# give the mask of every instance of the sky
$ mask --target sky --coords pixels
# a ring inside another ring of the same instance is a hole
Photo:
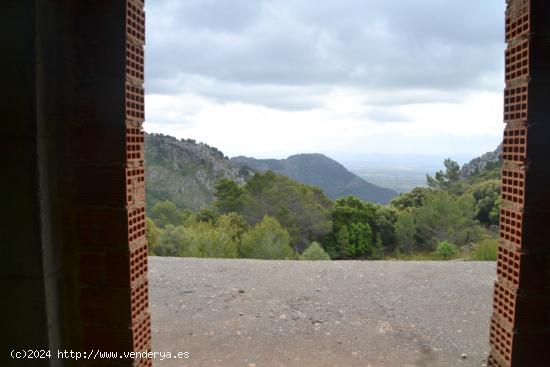
[[[502,108],[504,38],[503,29],[505,2],[500,0],[223,0],[157,0],[146,2],[147,30],[145,63],[146,115],[145,130],[204,142],[221,150],[228,156],[244,155],[260,158],[283,158],[291,154],[318,152],[335,158],[381,156],[473,157],[496,148],[502,137]]]

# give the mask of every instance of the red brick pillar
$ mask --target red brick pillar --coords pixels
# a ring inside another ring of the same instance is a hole
[[[488,366],[518,366],[541,367],[550,366],[550,31],[550,3],[546,0],[508,0],[506,14],[506,40],[508,44],[506,55],[504,120],[506,124],[504,135],[502,183],[502,205],[500,223],[500,242],[498,251],[497,270],[498,279],[494,289],[493,314],[490,331],[491,353]]]
[[[72,208],[75,217],[74,250],[78,251],[79,262],[78,275],[78,318],[81,324],[80,331],[81,345],[85,351],[143,352],[151,349],[151,321],[148,306],[147,247],[145,232],[144,143],[143,123],[144,119],[144,58],[145,24],[144,3],[140,0],[102,1],[78,2],[76,24],[79,46],[77,50],[76,107],[76,122],[69,130],[69,138],[72,144],[68,155],[73,162],[75,195]],[[151,366],[151,360],[146,358],[130,358],[118,361],[106,360],[88,362],[94,365]]]

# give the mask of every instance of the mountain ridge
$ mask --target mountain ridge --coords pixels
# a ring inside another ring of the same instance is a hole
[[[501,157],[503,149],[503,145],[499,144],[497,148],[493,151],[488,152],[478,157],[474,158],[467,163],[462,166],[460,172],[460,176],[463,178],[467,178],[475,175],[487,170],[490,170],[498,166],[502,161]]]
[[[171,136],[160,134],[151,134],[145,133],[145,155],[146,189],[147,207],[151,209],[156,202],[167,200],[173,202],[179,207],[194,210],[207,209],[214,200],[215,184],[221,179],[228,179],[242,185],[253,172],[237,168],[230,164],[229,159],[219,150],[204,143],[198,143],[192,139],[178,139]]]
[[[335,160],[320,153],[301,153],[289,156],[285,159],[259,159],[243,156],[231,157],[230,162],[237,167],[246,167],[260,172],[264,172],[269,170],[286,176],[299,182],[320,187],[330,198],[334,200],[344,196],[353,195],[365,200],[381,204],[387,204],[393,197],[397,196],[397,192],[393,190],[377,186],[361,178],[350,171],[340,163]]]

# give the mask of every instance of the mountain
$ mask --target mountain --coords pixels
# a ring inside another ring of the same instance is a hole
[[[219,150],[204,143],[198,143],[193,140],[179,140],[173,137],[160,134],[145,134],[145,155],[146,189],[147,207],[151,208],[156,202],[167,200],[171,201],[179,207],[193,210],[197,210],[208,207],[214,199],[214,185],[222,178],[229,179],[243,185],[247,178],[253,174],[249,169],[235,167]]]
[[[286,176],[300,182],[320,187],[330,198],[335,199],[349,195],[353,195],[372,202],[383,204],[387,204],[398,193],[393,190],[379,187],[368,182],[349,171],[342,165],[334,160],[322,154],[297,154],[281,160],[271,159],[258,159],[241,156],[231,158],[231,162],[237,167],[245,168],[247,167],[257,171],[264,172],[269,170]]]
[[[497,167],[501,165],[502,145],[501,143],[494,152],[488,152],[479,157],[473,159],[468,163],[464,164],[461,169],[460,174],[461,178],[466,178],[477,175],[486,171],[490,171]]]

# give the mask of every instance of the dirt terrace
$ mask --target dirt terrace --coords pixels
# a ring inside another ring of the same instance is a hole
[[[153,346],[155,351],[190,352],[190,359],[155,359],[155,366],[248,367],[335,367],[482,366],[489,350],[488,334],[492,297],[492,284],[495,278],[495,264],[488,262],[406,262],[387,261],[367,262],[352,261],[338,262],[316,262],[194,259],[151,257],[150,262],[150,296],[153,324]]]

